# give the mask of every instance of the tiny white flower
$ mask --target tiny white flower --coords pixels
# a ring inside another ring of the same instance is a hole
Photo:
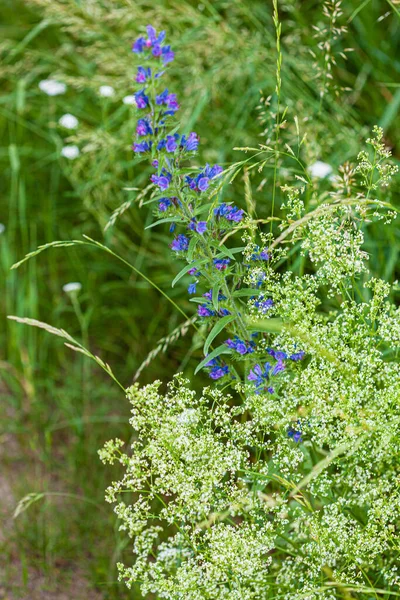
[[[114,88],[112,86],[106,85],[102,85],[104,86],[100,86],[99,91],[100,96],[105,97],[110,97],[114,96],[115,92]]]
[[[75,129],[77,128],[79,123],[77,118],[73,115],[68,113],[62,116],[59,120],[59,124],[63,127],[67,129]]]
[[[333,170],[331,166],[328,164],[319,160],[314,163],[310,165],[308,169],[312,177],[320,178],[324,178],[332,174]]]
[[[0,223],[0,236],[3,232],[4,234],[5,229],[6,229],[4,224]]]
[[[65,93],[67,88],[66,84],[55,80],[47,79],[48,80],[43,80],[39,82],[39,86],[40,90],[50,96],[55,96],[60,95]]]
[[[80,153],[78,146],[74,145],[65,145],[61,150],[61,155],[66,158],[72,160],[78,157]]]
[[[79,282],[72,282],[65,284],[62,288],[64,292],[68,293],[77,292],[81,290],[82,288],[82,284]]]
[[[124,104],[128,105],[132,105],[136,104],[135,96],[133,95],[127,95],[129,96],[125,96],[122,101],[123,101]]]

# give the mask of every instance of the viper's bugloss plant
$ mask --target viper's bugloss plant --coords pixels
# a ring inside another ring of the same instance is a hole
[[[368,149],[360,153],[357,166],[345,165],[321,192],[297,152],[284,150],[301,169],[298,187],[285,186],[286,197],[278,227],[259,230],[259,221],[245,211],[237,199],[219,199],[245,163],[228,166],[210,165],[192,166],[200,141],[195,132],[181,131],[177,119],[179,98],[162,83],[174,55],[163,34],[151,27],[132,46],[138,60],[135,98],[138,116],[133,152],[153,165],[151,203],[155,204],[156,225],[170,226],[170,249],[184,264],[173,283],[189,276],[188,293],[197,307],[197,324],[206,329],[202,358],[195,372],[204,369],[212,382],[199,396],[181,374],[176,376],[163,394],[158,381],[141,389],[137,384],[127,390],[132,412],[133,441],[124,453],[122,440],[109,441],[100,453],[103,462],[120,462],[126,472],[106,493],[133,545],[132,564],[118,566],[120,577],[129,587],[138,584],[144,597],[194,600],[296,598],[371,598],[400,595],[400,487],[400,370],[398,359],[400,340],[400,311],[390,300],[390,284],[368,275],[368,256],[363,249],[365,227],[373,220],[384,223],[396,215],[391,203],[380,195],[397,171],[383,142],[383,132],[376,127]],[[279,149],[260,145],[246,162],[247,169],[263,168],[270,157],[273,162]],[[300,269],[288,268],[297,253]]]

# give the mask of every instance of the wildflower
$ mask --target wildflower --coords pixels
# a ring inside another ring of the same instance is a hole
[[[278,351],[271,348],[268,348],[267,351],[271,356],[277,360],[284,360],[288,358],[287,354],[285,352],[281,351],[278,350]]]
[[[201,304],[199,305],[198,306],[198,311],[197,309],[198,315],[198,316],[203,317],[207,317],[214,316],[215,314],[215,312],[209,308],[206,304]]]
[[[162,60],[164,65],[165,65],[174,60],[175,54],[171,49],[172,48],[168,45],[169,46],[164,46],[162,49]]]
[[[289,359],[295,362],[303,360],[305,353],[304,351],[299,351],[289,356]]]
[[[166,106],[168,110],[163,113],[165,115],[171,115],[175,113],[179,109],[179,105],[177,101],[177,97],[176,94],[170,94],[166,88],[163,93],[156,95],[156,104],[159,106]]]
[[[135,95],[126,95],[122,100],[122,102],[126,105],[134,105],[136,104]]]
[[[41,91],[45,93],[49,96],[55,96],[64,94],[66,92],[67,88],[66,84],[56,80],[46,79],[48,80],[43,80],[38,83],[39,87]]]
[[[292,438],[294,441],[294,442],[298,443],[302,441],[302,432],[294,429],[294,428],[290,427],[288,431],[288,437]]]
[[[218,359],[212,359],[212,360],[207,363],[206,363],[205,367],[211,368],[210,372],[209,370],[209,375],[213,380],[217,380],[223,377],[229,373],[229,367],[226,365],[221,365]]]
[[[0,223],[0,236],[3,232],[4,234],[5,229],[6,229],[4,224],[2,223]]]
[[[149,106],[149,100],[147,96],[145,94],[144,89],[140,91],[135,93],[135,100],[136,104],[139,109],[143,109]]]
[[[231,339],[226,340],[225,343],[228,347],[234,350],[241,355],[243,355],[254,352],[254,346],[255,346],[254,342],[247,342],[242,340],[236,335],[233,340]]]
[[[268,298],[269,299],[264,300],[264,296],[262,293],[254,302],[254,307],[258,308],[262,314],[266,314],[270,308],[271,308],[275,305],[274,304],[273,300]]]
[[[243,210],[236,207],[237,206],[232,206],[222,202],[219,206],[214,209],[214,216],[219,217],[223,217],[229,221],[240,222],[243,218],[244,214]]]
[[[199,139],[197,134],[195,132],[191,132],[187,138],[186,137],[185,135],[182,135],[180,143],[180,148],[187,151],[196,151],[198,147],[199,143]]]
[[[159,162],[156,158],[155,160],[153,160],[151,164],[154,168],[158,168],[159,164]]]
[[[172,206],[172,202],[170,198],[164,197],[159,200],[159,203],[158,208],[160,212],[166,212],[169,207]]]
[[[270,258],[270,256],[267,250],[265,249],[260,252],[258,250],[260,249],[257,247],[255,252],[251,255],[250,259],[253,261],[260,260],[264,261],[268,261]]]
[[[71,282],[66,284],[62,286],[62,288],[64,292],[68,293],[79,292],[82,288],[82,284],[79,282]]]
[[[188,292],[189,294],[193,294],[196,293],[196,289],[197,285],[198,282],[193,282],[195,283],[191,283],[188,287]]]
[[[204,234],[207,229],[207,222],[203,221],[201,221],[197,222],[196,219],[193,218],[188,226],[189,230],[195,231],[200,234]]]
[[[142,141],[144,142],[139,143],[135,143],[133,146],[133,150],[137,153],[143,153],[151,150],[152,144],[152,142]]]
[[[145,83],[147,79],[151,78],[151,69],[149,68],[145,68],[139,65],[137,74],[135,79],[137,83]]]
[[[230,259],[229,258],[225,259],[218,259],[214,258],[213,261],[215,268],[221,271],[225,270],[229,264],[230,263]]]
[[[256,364],[250,371],[248,378],[249,381],[254,381],[256,389],[256,394],[260,394],[266,382],[269,378],[269,374],[271,370],[271,364],[267,362],[264,365],[264,371],[259,364]]]
[[[203,297],[207,298],[210,301],[212,301],[212,290],[209,290],[209,291],[203,294]],[[218,294],[218,301],[222,301],[227,299],[226,298],[223,294],[219,293]]]
[[[172,179],[172,175],[164,169],[162,169],[161,174],[160,176],[153,174],[151,177],[151,181],[159,187],[162,191],[166,190],[169,186]]]
[[[99,87],[99,95],[103,97],[108,98],[112,97],[115,95],[115,91],[113,87],[108,85],[104,85]]]
[[[205,169],[199,173],[196,178],[192,178],[189,176],[186,177],[186,180],[192,190],[202,192],[207,190],[210,184],[211,180],[219,175],[223,170],[219,165],[215,165],[211,168],[207,163]]]
[[[188,271],[188,273],[191,275],[193,275],[197,277],[201,275],[201,273],[195,268],[193,268]]]
[[[137,125],[136,132],[138,136],[143,136],[152,135],[153,131],[149,122],[147,119],[139,119],[137,123]]]
[[[61,156],[70,159],[68,160],[72,160],[78,157],[80,153],[78,146],[74,145],[65,145],[61,150]]]
[[[77,118],[73,115],[68,113],[62,116],[59,120],[59,124],[63,127],[67,129],[75,129],[77,128],[79,123]]]
[[[272,375],[277,375],[278,373],[283,371],[286,367],[282,359],[278,359],[278,360],[274,367],[273,366]]]
[[[179,234],[173,241],[171,244],[171,249],[174,251],[187,251],[189,244],[189,240],[185,235],[181,234]]]
[[[222,309],[220,309],[219,314],[221,316],[226,316],[230,314],[231,314],[229,310],[224,308]]]
[[[308,169],[312,177],[320,178],[322,179],[332,174],[333,170],[331,166],[328,164],[319,160],[314,163],[308,167]]]

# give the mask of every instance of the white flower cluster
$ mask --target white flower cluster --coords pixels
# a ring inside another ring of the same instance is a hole
[[[257,342],[257,354],[266,354],[258,373],[265,378],[264,365],[277,350],[292,363],[281,371],[271,394],[263,385],[257,389],[246,377],[236,385],[234,397],[210,386],[199,395],[189,388],[189,382],[179,375],[169,384],[166,395],[160,392],[160,381],[145,387],[133,386],[126,391],[132,406],[133,443],[124,453],[122,440],[109,441],[99,455],[105,463],[119,462],[126,473],[108,488],[106,499],[114,504],[121,528],[131,537],[134,557],[131,565],[118,564],[119,576],[130,587],[140,582],[140,593],[170,600],[266,600],[270,598],[324,600],[359,597],[365,600],[376,595],[373,588],[400,596],[399,558],[400,466],[400,310],[388,300],[392,290],[387,282],[369,277],[361,229],[371,208],[368,195],[360,192],[356,200],[335,196],[307,215],[299,193],[289,189],[286,245],[278,247],[270,234],[261,235],[261,245],[256,245],[251,227],[245,234],[243,280],[252,287],[246,323],[254,321],[258,330],[269,333]],[[300,257],[316,267],[304,275],[276,267],[291,258],[295,244],[302,250]],[[388,171],[383,159],[378,170],[373,162],[369,181]],[[329,297],[330,312],[321,310],[322,297]],[[377,153],[385,153],[377,133]],[[303,360],[295,359],[300,348]]]

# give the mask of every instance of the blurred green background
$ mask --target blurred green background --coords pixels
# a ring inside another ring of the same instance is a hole
[[[112,248],[159,286],[191,316],[195,310],[188,301],[184,280],[173,290],[169,284],[180,268],[168,253],[169,233],[162,228],[144,230],[154,218],[146,206],[140,208],[140,190],[148,185],[149,167],[134,158],[131,149],[136,111],[124,98],[134,92],[135,63],[130,45],[148,23],[165,30],[177,56],[168,75],[170,90],[178,93],[181,105],[180,118],[186,130],[196,129],[202,139],[198,163],[217,162],[223,165],[244,158],[234,147],[268,142],[273,122],[276,54],[271,2],[252,0],[179,1],[93,0],[0,0],[1,54],[0,128],[1,132],[0,226],[0,388],[2,417],[0,423],[0,598],[118,599],[139,597],[117,584],[114,565],[122,555],[131,553],[102,497],[113,474],[100,464],[96,452],[109,437],[129,437],[129,407],[121,391],[106,375],[49,333],[5,320],[7,315],[36,318],[68,331],[109,364],[125,387],[131,383],[136,370],[161,339],[183,323],[183,317],[150,285],[110,255],[87,247],[50,249],[12,272],[10,266],[41,244],[88,235]],[[282,140],[290,144],[295,139],[294,116],[298,117],[302,134],[307,133],[303,159],[309,164],[320,159],[336,168],[345,161],[354,159],[374,123],[384,127],[385,138],[399,160],[400,52],[400,3],[393,0],[344,1],[336,24],[323,12],[323,2],[284,0],[278,3],[282,25],[282,105],[289,108]],[[167,380],[180,368],[190,375],[201,350],[191,330],[156,355],[139,377],[142,384],[157,378]],[[371,226],[365,235],[373,272],[392,281],[398,277],[396,266],[400,247],[399,230],[394,222],[384,230]],[[272,173],[267,166],[263,173],[251,173],[251,183],[259,217],[269,215]],[[49,97],[39,87],[39,82],[51,78],[66,84],[66,93]],[[29,493],[43,493],[17,519],[11,518],[17,502]],[[245,182],[239,177],[229,192],[229,199],[245,207]],[[295,183],[295,173],[282,161],[279,183]],[[80,124],[70,131],[58,122],[64,114],[73,114]],[[62,289],[67,282],[80,282],[83,288],[75,298]],[[79,148],[79,156],[71,160],[62,156],[62,147],[73,144]],[[112,212],[128,201],[126,211],[105,231]],[[326,53],[332,57],[332,81],[326,77]],[[112,97],[101,96],[100,86],[113,86]],[[398,188],[391,200],[398,203]]]

